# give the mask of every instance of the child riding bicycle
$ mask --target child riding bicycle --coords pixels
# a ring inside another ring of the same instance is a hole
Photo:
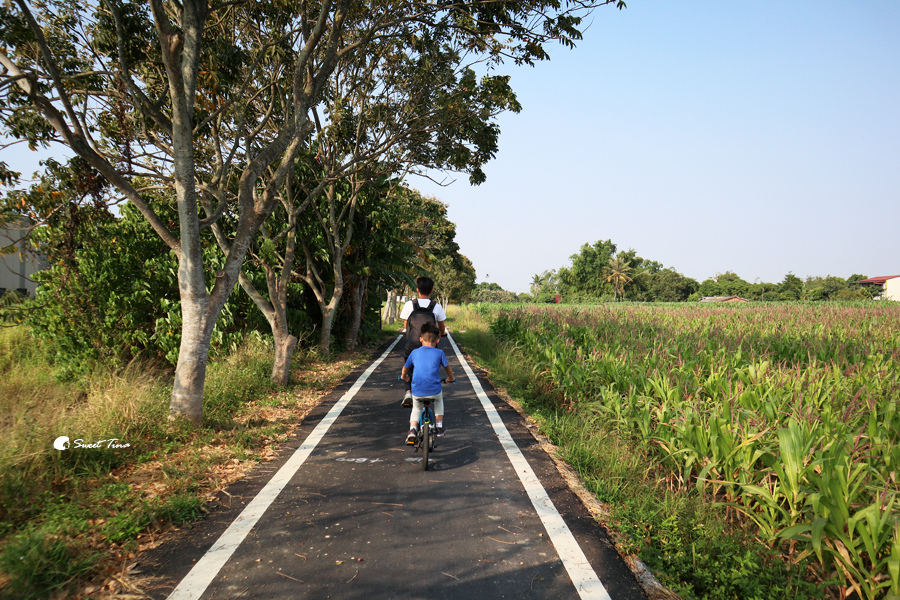
[[[431,400],[434,410],[437,423],[437,433],[439,437],[444,435],[444,428],[443,424],[444,410],[441,385],[441,367],[445,368],[448,384],[456,381],[444,351],[436,348],[441,336],[440,329],[435,324],[423,323],[420,340],[423,346],[412,351],[406,361],[401,372],[401,378],[411,383],[413,405],[410,417],[410,430],[407,437],[407,444],[411,445],[415,444],[418,430],[418,417],[424,407],[423,400]]]

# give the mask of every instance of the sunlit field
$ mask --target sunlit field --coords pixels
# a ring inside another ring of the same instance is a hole
[[[516,345],[534,364],[534,371],[550,383],[568,408],[605,426],[612,426],[660,453],[680,488],[691,487],[726,511],[755,525],[759,537],[797,563],[807,558],[818,564],[820,580],[834,582],[841,592],[865,598],[880,598],[900,593],[900,534],[897,472],[900,461],[898,400],[900,391],[900,304],[870,302],[857,304],[699,305],[608,305],[585,308],[548,307],[505,310],[492,321],[492,332]]]

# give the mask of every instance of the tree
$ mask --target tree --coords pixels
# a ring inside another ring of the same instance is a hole
[[[782,281],[779,286],[779,292],[781,300],[800,300],[803,295],[803,281],[797,276],[790,272],[788,272]]]
[[[559,277],[560,291],[564,297],[580,296],[597,299],[606,293],[613,291],[613,287],[605,285],[605,279],[604,270],[616,252],[616,245],[610,240],[596,242],[592,245],[583,244],[578,254],[570,256],[573,265],[569,268],[564,267],[559,270]]]
[[[350,3],[322,4],[320,14],[291,14],[262,2],[212,8],[204,1],[189,0],[177,5],[152,0],[147,4],[127,2],[46,2],[32,7],[20,0],[16,10],[2,9],[8,28],[0,58],[3,67],[4,121],[13,134],[35,143],[56,138],[85,160],[134,205],[176,255],[182,315],[182,335],[170,404],[171,411],[199,423],[210,339],[216,321],[238,277],[248,246],[274,205],[275,195],[312,126],[308,114],[342,52],[353,52],[361,41],[342,44],[344,25],[353,19]],[[215,272],[215,284],[208,291],[200,231],[218,221],[231,201],[238,205],[236,234],[223,266]],[[178,220],[166,222],[146,199],[146,190],[163,187],[174,191]],[[280,95],[283,73],[291,73],[289,92]],[[282,126],[276,129],[265,127],[277,111]]]
[[[475,185],[485,179],[481,166],[495,155],[499,130],[493,120],[503,110],[519,111],[519,106],[508,84],[508,77],[486,76],[477,82],[474,72],[466,65],[459,67],[465,50],[445,33],[436,32],[427,39],[413,38],[408,46],[397,43],[380,47],[378,51],[336,69],[334,83],[329,89],[332,99],[328,107],[331,124],[319,130],[317,146],[329,179],[344,175],[353,183],[341,194],[336,194],[337,183],[328,183],[323,196],[326,207],[317,214],[319,229],[328,246],[331,276],[324,280],[306,245],[306,270],[298,273],[315,293],[323,314],[320,343],[323,355],[329,352],[332,321],[344,291],[342,260],[354,236],[353,220],[360,192],[368,181],[390,177],[421,168],[466,171]],[[315,209],[321,205],[315,201],[311,206]]]
[[[654,275],[663,269],[663,264],[656,261],[645,259],[637,255],[635,249],[630,249],[627,251],[616,253],[616,258],[620,258],[631,270],[630,276],[633,278],[626,295],[631,299],[641,301],[653,300],[654,299],[650,291],[650,284]],[[623,298],[626,294],[623,287]]]
[[[402,207],[400,220],[398,224],[405,239],[413,250],[411,272],[428,272],[431,265],[436,258],[458,254],[459,247],[455,240],[456,234],[456,225],[448,218],[448,206],[436,198],[423,195],[416,190],[405,187],[395,189],[395,201]]]
[[[843,299],[850,299],[854,297],[848,288],[847,281],[842,278],[836,276],[818,277],[807,277],[804,288],[805,295],[805,299],[816,301],[823,301]]]
[[[712,296],[736,296],[745,297],[749,295],[750,288],[750,284],[731,271],[722,274],[718,274],[715,278],[708,279],[701,283],[699,289],[700,295],[705,297]]]
[[[722,290],[722,288],[714,278],[710,278],[703,281],[698,288],[699,295],[703,297],[714,297],[727,295]]]
[[[776,300],[780,299],[779,287],[777,284],[765,282],[762,282],[758,281],[749,285],[749,290],[746,298],[759,301]]]
[[[678,302],[687,301],[690,296],[698,291],[700,284],[695,280],[678,273],[673,268],[659,270],[651,276],[648,284],[648,288],[651,295],[651,300],[659,302]]]
[[[487,282],[483,282],[477,285],[471,297],[471,302],[502,303],[513,303],[520,301],[515,293],[504,290],[499,284]]]
[[[248,248],[275,205],[278,193],[313,128],[312,110],[319,102],[337,65],[377,43],[401,36],[447,31],[496,62],[505,57],[527,64],[547,57],[542,44],[554,38],[571,45],[577,38],[581,15],[600,2],[561,7],[552,1],[532,3],[525,7],[515,2],[382,5],[339,0],[310,3],[229,2],[211,6],[203,0],[133,2],[122,0],[49,0],[40,3],[20,0],[0,6],[0,19],[5,25],[0,46],[0,118],[9,134],[34,146],[58,140],[87,162],[136,207],[177,258],[182,317],[181,343],[170,403],[171,412],[200,423],[209,344],[215,322],[238,278]],[[217,223],[230,205],[235,213],[234,235],[221,268],[203,262],[201,231]],[[177,210],[177,219],[166,222],[144,196],[148,189],[171,189]],[[214,272],[215,284],[207,288],[207,271]]]
[[[55,361],[66,375],[83,374],[99,361],[121,365],[138,356],[176,362],[180,335],[180,307],[178,303],[177,262],[174,256],[132,204],[124,204],[115,215],[108,206],[116,200],[113,190],[80,157],[74,157],[64,165],[48,159],[42,178],[27,191],[16,191],[6,196],[2,209],[24,214],[35,226],[30,239],[49,266],[33,276],[39,283],[36,300],[31,308],[19,311],[18,315],[36,335],[49,341]],[[212,348],[227,346],[256,325],[248,302],[241,303],[232,295],[212,335]],[[204,258],[212,263],[223,258],[207,240]],[[164,198],[150,200],[164,216],[167,203]],[[60,197],[67,203],[60,210]]]
[[[456,239],[456,225],[448,219],[448,206],[437,199],[421,195],[418,191],[407,188],[397,188],[397,200],[403,207],[400,223],[404,238],[408,242],[413,253],[410,257],[410,275],[430,275],[435,281],[435,294],[446,308],[451,300],[465,301],[474,290],[476,276],[474,267],[470,260],[461,254]]]
[[[629,283],[633,280],[630,275],[632,271],[632,267],[626,262],[624,258],[620,256],[616,256],[610,260],[605,272],[606,276],[605,281],[613,283],[615,291],[614,299],[619,296],[619,292],[623,289],[625,284]]]
[[[457,253],[442,257],[433,263],[431,271],[440,302],[445,309],[454,301],[458,303],[466,301],[471,295],[475,288],[476,273],[472,262],[466,256]]]
[[[861,299],[870,300],[874,298],[875,294],[875,286],[861,285],[857,283],[869,278],[867,275],[859,274],[854,274],[847,278],[848,288],[848,292],[852,294],[853,298],[850,299]]]
[[[549,270],[533,276],[532,283],[530,289],[533,300],[538,303],[550,303],[555,302],[558,286],[558,276],[556,270]]]

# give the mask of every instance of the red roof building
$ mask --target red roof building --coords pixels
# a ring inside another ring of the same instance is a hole
[[[883,276],[873,277],[852,283],[867,285],[878,285],[882,286],[881,299],[896,301],[900,301],[900,275],[893,275],[891,276]]]
[[[873,277],[863,280],[852,282],[858,284],[876,284],[880,285],[884,284],[887,280],[896,278],[900,277],[900,275],[893,275],[891,276],[885,276]]]

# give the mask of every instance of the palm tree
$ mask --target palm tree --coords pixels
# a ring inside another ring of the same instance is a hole
[[[536,274],[533,277],[530,287],[531,293],[533,297],[537,297],[540,290],[544,283],[543,279],[540,275]]]
[[[530,287],[532,297],[536,299],[542,294],[547,293],[553,293],[557,291],[557,285],[558,283],[556,270],[546,270],[542,273],[533,275],[532,281]]]
[[[609,263],[605,270],[607,275],[606,281],[614,284],[615,287],[614,298],[618,298],[621,285],[623,296],[624,294],[624,284],[632,282],[631,274],[632,268],[625,260],[617,256],[610,259]]]

